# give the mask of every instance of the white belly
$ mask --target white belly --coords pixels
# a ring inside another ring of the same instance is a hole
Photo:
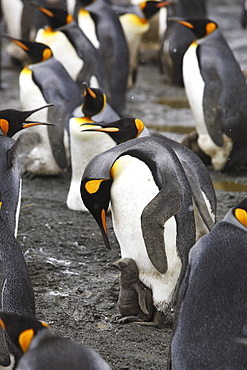
[[[79,73],[83,67],[84,62],[77,54],[74,48],[67,38],[63,33],[58,31],[54,32],[49,31],[42,29],[40,29],[37,34],[35,40],[36,42],[40,42],[45,44],[49,46],[52,50],[54,57],[61,62],[73,80],[76,81]]]
[[[181,270],[181,263],[176,251],[176,222],[174,217],[170,218],[167,222],[165,226],[164,238],[166,247],[166,253],[168,261],[168,271],[164,274],[160,274],[151,262],[148,256],[144,242],[141,229],[141,215],[144,208],[155,196],[158,192],[158,188],[154,182],[151,172],[147,166],[141,161],[135,158],[128,156],[122,156],[116,163],[113,169],[113,182],[111,190],[111,198],[112,214],[114,231],[120,245],[122,258],[129,257],[134,259],[138,266],[140,274],[140,278],[153,292],[153,298],[155,306],[160,310],[165,311],[170,301]]]
[[[232,149],[232,142],[230,138],[223,134],[224,145],[221,147],[215,144],[211,138],[208,132],[204,117],[203,106],[203,100],[205,84],[200,72],[196,52],[197,44],[193,43],[188,49],[183,58],[183,76],[186,94],[190,105],[195,122],[196,130],[198,134],[198,144],[202,151],[211,157],[212,164],[215,170],[221,170],[224,166]]]
[[[81,9],[78,16],[78,24],[81,29],[94,46],[97,50],[100,46],[100,45],[96,32],[95,24],[89,13],[90,12],[84,11],[86,10]]]

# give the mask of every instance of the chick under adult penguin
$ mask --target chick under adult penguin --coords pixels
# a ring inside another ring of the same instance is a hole
[[[104,72],[106,79],[106,87],[105,91],[109,102],[113,109],[122,117],[128,115],[126,107],[126,94],[129,69],[129,58],[128,47],[123,30],[117,15],[108,3],[104,0],[78,0],[79,8],[78,14],[75,18],[83,31],[98,50],[104,67]],[[92,39],[92,35],[94,36],[94,40]]]
[[[246,145],[247,135],[247,128],[246,124],[247,116],[247,106],[245,102],[247,99],[247,87],[245,79],[239,65],[226,41],[216,23],[207,19],[180,20],[179,23],[192,31],[196,38],[192,43],[186,52],[183,59],[183,73],[185,89],[195,121],[196,130],[198,135],[198,145],[201,150],[211,158],[211,162],[214,170],[232,170],[246,168],[247,160],[247,149]]]
[[[98,52],[96,49],[72,17],[72,15],[67,12],[65,6],[45,7],[37,1],[32,3],[38,9],[47,17],[46,26],[39,29],[36,34],[35,41],[43,43],[49,46],[52,50],[54,57],[61,62],[73,80],[76,81],[80,89],[83,89],[81,84],[85,81],[88,82],[91,86],[98,87],[104,90],[105,86],[105,80],[102,62]]]
[[[36,143],[36,137],[32,136],[31,128],[29,133],[25,132],[23,136],[21,135],[16,141],[11,137],[16,135],[15,134],[32,126],[41,125],[49,125],[45,122],[39,122],[32,120],[27,120],[27,118],[36,112],[50,106],[48,105],[27,111],[21,111],[13,109],[0,110],[0,157],[0,169],[1,177],[0,186],[2,201],[1,215],[2,215],[8,224],[13,234],[17,234],[21,194],[21,168],[19,164],[18,158],[20,154],[24,154],[30,151]]]
[[[119,117],[107,102],[106,96],[101,89],[94,88],[85,83],[84,84],[84,88],[85,88],[82,106],[78,107],[73,113],[75,116],[70,118],[70,143],[71,165],[71,180],[66,202],[68,207],[73,210],[80,211],[88,211],[82,201],[80,193],[80,185],[83,172],[89,161],[96,155],[116,145],[113,139],[107,135],[101,135],[96,132],[82,132],[83,128],[82,125],[86,122],[95,123],[96,120],[108,122]]]
[[[54,107],[49,107],[47,112],[39,112],[35,114],[34,119],[55,123],[55,127],[39,127],[39,132],[42,144],[39,142],[26,158],[26,171],[34,175],[57,175],[66,171],[69,165],[69,151],[68,136],[69,120],[74,109],[81,104],[81,94],[79,89],[60,62],[53,57],[51,49],[46,45],[32,41],[20,40],[8,37],[10,41],[21,47],[27,54],[31,61],[20,73],[19,79],[20,97],[21,105],[23,109],[31,109],[37,106],[51,103],[55,105]]]
[[[111,200],[111,211],[114,231],[120,246],[122,258],[128,257],[134,259],[139,269],[139,278],[153,293],[153,300],[155,308],[154,323],[162,327],[166,316],[176,299],[178,287],[183,276],[187,262],[188,251],[196,241],[196,229],[192,203],[192,197],[188,181],[181,165],[171,146],[164,147],[155,137],[145,137],[128,141],[118,145],[94,157],[87,166],[82,177],[81,188],[81,195],[84,203],[94,217],[100,228],[106,247],[111,248],[107,234],[106,213]]]
[[[155,137],[163,147],[170,146],[177,156],[182,166],[188,180],[193,197],[194,211],[196,223],[196,234],[198,238],[211,230],[214,225],[216,213],[216,196],[210,176],[205,166],[195,153],[183,145],[163,135],[151,133],[145,125],[140,119],[132,118],[124,118],[122,119],[108,123],[86,123],[82,125],[83,130],[88,131],[94,131],[109,135],[117,144],[122,143],[128,140],[140,137],[149,136]]]
[[[42,370],[66,370],[70,369],[77,370],[110,370],[110,366],[106,362],[96,351],[89,347],[80,344],[71,339],[63,337],[53,334],[46,323],[39,321],[31,315],[17,315],[4,312],[0,312],[0,325],[8,334],[14,345],[22,351],[23,355],[17,365],[16,370],[33,370],[37,369]]]
[[[210,233],[202,237],[189,252],[189,261],[185,277],[180,290],[175,323],[171,347],[170,369],[234,369],[245,370],[247,365],[247,346],[241,343],[241,338],[246,337],[247,319],[247,277],[244,273],[247,269],[247,197],[236,206],[231,209],[221,221],[217,223]]]

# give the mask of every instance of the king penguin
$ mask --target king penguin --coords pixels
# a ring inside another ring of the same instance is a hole
[[[61,63],[54,58],[51,50],[48,46],[41,43],[34,42],[9,38],[11,42],[15,43],[23,49],[28,55],[31,61],[20,73],[19,79],[20,97],[21,105],[23,109],[31,109],[38,105],[51,103],[56,106],[48,108],[48,112],[40,113],[35,113],[35,119],[55,123],[55,127],[40,127],[39,132],[42,142],[42,146],[40,143],[31,151],[26,160],[26,171],[34,175],[58,175],[66,171],[69,166],[69,120],[74,109],[82,103],[81,93],[77,85],[71,78]]]
[[[198,145],[201,150],[211,158],[211,162],[214,170],[234,170],[246,168],[247,160],[247,149],[246,145],[247,135],[247,128],[246,124],[247,116],[247,87],[245,79],[240,67],[220,30],[215,22],[207,19],[201,19],[197,20],[182,20],[177,22],[191,30],[196,38],[185,53],[183,61],[183,72],[185,89],[195,122],[196,129],[198,136]]]
[[[202,237],[189,252],[189,261],[185,277],[180,290],[170,354],[170,369],[210,369],[233,369],[244,370],[247,366],[247,347],[241,343],[241,338],[246,337],[247,319],[247,277],[245,273],[247,269],[247,197],[228,212],[222,221],[218,222],[209,234]]]
[[[23,313],[35,315],[35,305],[32,285],[24,257],[20,246],[14,235],[12,229],[6,219],[5,214],[0,209],[0,310],[16,313]],[[10,355],[14,356],[15,362],[20,358],[21,354],[19,350],[15,348],[4,334],[0,327],[0,366],[9,366],[12,360]],[[2,197],[4,188],[1,182],[0,187],[0,196],[1,204],[3,204],[9,200],[6,196]],[[10,186],[15,186],[15,182],[7,184]],[[4,197],[5,201],[1,202]]]
[[[206,0],[178,0],[166,8],[168,10],[166,19],[163,19],[162,22],[166,22],[163,35],[161,36],[161,45],[159,55],[161,70],[165,73],[168,78],[169,82],[175,85],[183,86],[183,82],[182,63],[184,54],[194,38],[193,34],[179,24],[173,21],[173,17],[177,17],[185,19],[205,18],[207,14]]]
[[[109,123],[84,123],[82,126],[83,130],[88,131],[96,131],[107,134],[118,144],[134,138],[140,138],[146,136],[153,136],[164,146],[170,146],[177,156],[183,168],[190,186],[193,197],[193,201],[196,224],[196,238],[198,238],[211,230],[215,223],[216,207],[216,197],[211,178],[204,164],[196,154],[183,145],[163,135],[151,133],[145,125],[140,119],[132,118],[125,118]]]
[[[118,145],[94,157],[87,166],[82,177],[81,188],[82,200],[99,225],[106,247],[111,248],[107,234],[106,213],[111,200],[111,211],[114,231],[120,246],[122,258],[132,258],[138,266],[140,279],[153,293],[153,300],[155,308],[154,322],[158,327],[163,325],[167,314],[176,301],[177,292],[187,264],[188,251],[194,245],[196,238],[196,228],[192,203],[192,196],[187,178],[177,157],[171,147],[161,145],[159,141],[153,137],[137,138]]]
[[[104,90],[105,88],[105,81],[103,65],[97,49],[93,45],[76,23],[71,14],[68,13],[64,7],[45,7],[39,4],[39,2],[34,2],[33,5],[45,15],[47,20],[47,26],[39,29],[34,41],[43,43],[49,46],[52,50],[54,57],[61,62],[74,81],[76,81],[80,89],[82,89],[82,83],[85,81],[94,87],[98,87]]]
[[[16,141],[11,137],[15,136],[20,131],[25,130],[32,126],[41,125],[45,125],[49,124],[26,119],[34,113],[48,107],[46,106],[27,111],[21,111],[13,109],[0,110],[0,131],[1,151],[0,170],[1,176],[0,187],[2,199],[1,215],[8,224],[11,231],[16,237],[17,233],[21,196],[21,168],[19,164],[18,158],[20,154],[24,154],[32,149],[33,139],[31,136],[31,129],[27,139],[28,140],[23,140],[25,135],[21,135]]]
[[[70,119],[70,136],[71,170],[71,178],[69,190],[67,196],[67,207],[76,211],[88,211],[82,201],[80,193],[80,186],[82,175],[87,164],[94,156],[116,145],[114,140],[109,136],[100,134],[97,132],[83,132],[83,127],[81,126],[86,122],[95,123],[96,120],[108,122],[119,117],[107,102],[106,96],[101,89],[90,87],[84,82],[84,88],[85,88],[82,106],[78,107],[74,114],[75,116]]]
[[[122,117],[128,115],[126,108],[126,95],[129,70],[129,55],[127,42],[119,19],[115,12],[105,0],[80,0],[78,3],[80,6],[78,13],[75,17],[80,27],[98,50],[104,67],[104,71],[106,78],[106,88],[105,92],[108,100],[113,109]]]
[[[137,72],[139,61],[139,55],[141,43],[144,34],[148,31],[150,27],[149,20],[163,7],[170,5],[171,1],[158,1],[151,0],[143,2],[139,4],[112,4],[111,6],[115,11],[118,16],[122,26],[128,46],[129,52],[129,68],[128,85],[128,89],[132,88],[136,81],[137,76]]]
[[[44,322],[39,321],[30,315],[18,315],[4,312],[0,312],[0,325],[8,334],[14,345],[22,351],[23,355],[17,365],[16,370],[20,370],[24,369],[33,370],[37,369],[42,370],[66,370],[70,369],[77,370],[110,370],[110,367],[107,363],[96,351],[89,347],[80,344],[71,339],[56,335],[52,333],[48,325]]]

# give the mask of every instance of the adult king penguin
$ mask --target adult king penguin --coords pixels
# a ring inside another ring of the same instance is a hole
[[[171,344],[171,350],[170,369],[199,369],[233,369],[244,370],[247,366],[247,351],[246,344],[241,343],[242,337],[246,337],[247,319],[247,277],[245,273],[247,269],[247,197],[244,200],[230,210],[222,221],[218,222],[211,232],[200,239],[191,250],[189,254],[189,261],[185,277],[180,290],[178,302],[178,310],[175,321],[174,332]]]
[[[173,21],[172,20],[174,16],[185,19],[190,18],[190,19],[205,18],[207,14],[206,4],[206,0],[179,0],[167,7],[167,17],[161,21],[167,23],[161,39],[161,46],[159,55],[160,59],[161,70],[166,74],[170,82],[175,85],[183,86],[183,82],[182,63],[184,54],[194,38],[193,34],[179,24]],[[163,15],[164,10],[162,12]]]
[[[16,370],[33,370],[37,369],[42,370],[66,370],[70,369],[77,370],[110,370],[110,366],[106,362],[96,351],[89,347],[80,344],[71,339],[63,337],[53,334],[46,323],[39,321],[30,315],[17,315],[4,312],[0,312],[0,325],[8,334],[14,345],[22,351],[23,355],[17,365]]]
[[[82,132],[85,126],[81,126],[86,122],[94,123],[97,120],[108,122],[119,117],[107,102],[106,96],[101,89],[90,87],[84,82],[84,89],[85,87],[83,102],[82,106],[76,109],[75,116],[70,118],[70,142],[71,164],[71,177],[70,186],[67,197],[67,204],[68,208],[78,211],[88,211],[81,200],[80,187],[81,179],[85,168],[89,161],[96,155],[114,146],[115,146],[115,141],[107,135],[103,135],[96,132]],[[77,111],[80,110],[81,114]]]
[[[46,16],[47,22],[46,20],[47,26],[40,28],[36,34],[35,41],[43,43],[49,46],[52,50],[54,57],[61,62],[74,81],[76,81],[80,89],[82,89],[82,84],[84,81],[88,82],[91,86],[98,87],[104,90],[105,88],[105,82],[104,71],[101,59],[97,49],[93,45],[75,21],[72,16],[68,13],[64,7],[45,7],[37,2],[31,3]]]
[[[106,0],[79,0],[78,3],[80,5],[78,14],[75,18],[81,28],[98,50],[101,57],[104,68],[104,72],[106,77],[106,89],[105,91],[109,102],[113,109],[121,116],[125,116],[128,114],[126,108],[126,94],[129,69],[129,58],[128,47],[123,30],[118,17]],[[95,43],[92,38],[93,34],[96,41]]]
[[[0,170],[1,176],[0,187],[2,200],[1,216],[4,218],[13,234],[17,235],[18,222],[21,197],[21,169],[18,160],[19,155],[27,152],[32,149],[33,141],[33,137],[31,137],[31,132],[26,136],[28,136],[27,140],[23,140],[24,135],[15,140],[12,137],[19,132],[32,126],[41,125],[46,125],[49,123],[43,123],[32,120],[27,120],[27,118],[37,111],[41,110],[47,106],[42,107],[27,111],[21,111],[13,109],[0,110],[0,138],[1,146],[0,144],[1,151]]]
[[[69,75],[61,63],[54,58],[51,50],[48,46],[41,43],[16,39],[8,37],[10,41],[21,47],[27,54],[31,61],[21,72],[19,77],[20,97],[21,105],[23,109],[31,109],[39,105],[44,105],[51,102],[56,107],[50,107],[47,112],[35,114],[35,119],[55,123],[55,127],[40,127],[39,132],[42,142],[35,147],[26,158],[26,171],[35,175],[57,175],[66,171],[69,165],[69,120],[74,109],[82,103],[81,94],[79,88]]]
[[[247,106],[245,102],[247,101],[247,87],[245,79],[239,65],[226,41],[216,23],[207,19],[198,19],[194,20],[179,20],[178,23],[190,29],[194,34],[196,38],[185,53],[183,61],[183,74],[186,94],[188,98],[195,122],[196,129],[198,136],[198,145],[201,150],[211,158],[211,162],[214,170],[228,170],[246,168],[247,160],[247,148],[246,144],[247,136]]]
[[[177,292],[187,264],[187,256],[196,239],[196,229],[190,188],[186,176],[178,159],[171,147],[165,147],[152,137],[146,137],[127,141],[118,145],[94,157],[87,166],[82,177],[81,188],[81,195],[84,203],[99,225],[105,245],[110,248],[109,240],[107,235],[106,214],[110,200],[114,231],[120,246],[122,258],[129,257],[135,261],[139,270],[139,278],[146,286],[152,290],[155,309],[154,321],[157,326],[162,326],[169,310],[176,300]]]
[[[107,134],[118,144],[134,138],[148,136],[152,136],[164,146],[170,146],[177,156],[183,168],[190,186],[193,197],[194,211],[196,223],[196,237],[198,238],[211,230],[215,222],[216,208],[216,198],[211,179],[205,166],[195,153],[183,145],[160,134],[151,133],[140,119],[132,118],[125,118],[109,123],[86,123],[82,125],[83,130],[88,131],[96,131]]]

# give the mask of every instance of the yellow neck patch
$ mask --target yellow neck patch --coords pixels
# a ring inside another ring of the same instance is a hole
[[[144,123],[139,119],[135,119],[135,123],[138,133],[136,137],[138,137],[140,135],[144,128]]]
[[[216,24],[212,22],[211,22],[207,24],[206,27],[206,35],[208,35],[212,33],[216,28]]]
[[[5,119],[0,119],[0,127],[2,131],[4,134],[4,135],[8,135],[7,134],[9,130],[9,122]]]
[[[90,194],[92,194],[96,193],[99,189],[100,186],[103,181],[108,181],[105,179],[100,179],[98,180],[91,180],[86,183],[85,186],[86,191]]]
[[[34,336],[34,330],[32,329],[28,329],[24,331],[19,335],[19,344],[24,354],[25,353],[26,353],[29,347]]]
[[[238,208],[235,211],[235,216],[238,221],[246,227],[247,227],[247,213],[244,209]]]

